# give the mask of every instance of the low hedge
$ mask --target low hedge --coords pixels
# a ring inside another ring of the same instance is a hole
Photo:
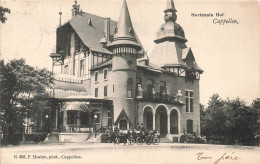
[[[181,143],[206,143],[206,139],[205,139],[201,137],[199,137],[195,135],[190,134],[188,135],[181,135],[180,140]]]
[[[35,134],[24,134],[25,140],[26,141],[30,141],[39,142],[44,141],[47,136],[47,133],[37,133]]]

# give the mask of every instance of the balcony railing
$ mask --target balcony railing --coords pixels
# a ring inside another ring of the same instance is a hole
[[[90,78],[90,74],[86,74],[81,76],[72,75],[68,74],[56,73],[54,79],[55,77],[55,80],[67,82],[76,83],[82,83],[82,80],[86,80]]]
[[[25,126],[24,129],[24,133],[27,134],[35,134],[37,129],[36,130],[36,126]]]
[[[69,124],[67,125],[60,125],[60,133],[94,133],[95,131],[95,130],[94,126],[81,125]],[[97,125],[96,129],[97,127],[96,134],[97,132],[97,136],[98,134],[106,132],[106,131],[108,128],[108,126],[105,126],[99,127]]]
[[[177,96],[173,95],[163,94],[159,92],[158,93],[156,92],[157,93],[152,94],[154,93],[143,93],[143,95],[142,99],[139,100],[144,101],[151,102],[160,103],[164,103],[177,104],[181,104],[179,105],[183,104],[182,101],[181,102],[178,98],[177,100]]]
[[[67,125],[63,126],[65,125],[60,125],[60,132],[63,133],[82,133],[93,132],[93,127],[90,127],[86,125],[80,125],[68,124],[70,125]]]

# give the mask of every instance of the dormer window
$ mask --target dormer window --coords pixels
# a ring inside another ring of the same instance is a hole
[[[90,17],[88,20],[88,24],[89,26],[93,26],[92,23],[92,21]]]

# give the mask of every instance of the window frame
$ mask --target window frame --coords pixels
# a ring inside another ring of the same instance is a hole
[[[96,83],[100,82],[98,80],[99,73],[100,72],[96,71],[94,73],[94,79],[95,83]]]
[[[133,79],[132,78],[128,78],[127,81],[127,98],[133,98]],[[130,97],[128,93],[130,92]]]
[[[185,89],[185,101],[186,105],[185,103],[186,107],[186,113],[193,113],[194,111],[194,91],[193,90],[189,90]],[[191,95],[192,92],[192,97]],[[192,98],[192,102],[191,100]],[[186,94],[187,93],[189,94]]]
[[[84,76],[86,74],[85,70],[86,72],[86,60],[84,59],[80,59],[80,76]],[[82,64],[84,66],[82,70]]]
[[[95,97],[98,97],[98,87],[96,87],[94,91]]]
[[[106,69],[103,69],[103,75],[104,81],[107,81],[108,79],[108,68],[104,68]],[[105,71],[106,73],[106,78],[105,75]]]
[[[104,86],[104,97],[108,97],[108,85],[106,85]],[[105,93],[107,93],[105,94]],[[106,88],[106,89],[105,88]],[[105,92],[106,91],[106,92]]]

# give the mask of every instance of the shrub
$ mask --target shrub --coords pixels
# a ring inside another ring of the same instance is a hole
[[[186,135],[181,135],[180,139],[180,143],[182,143],[186,142]]]
[[[31,141],[38,142],[45,141],[43,140],[47,137],[47,133],[37,133],[35,134],[24,134],[25,136],[25,140],[27,141]]]
[[[183,135],[180,137],[180,142],[183,143],[206,143],[206,139],[201,137],[197,137],[197,136],[193,134],[191,134],[185,135],[187,134]]]

